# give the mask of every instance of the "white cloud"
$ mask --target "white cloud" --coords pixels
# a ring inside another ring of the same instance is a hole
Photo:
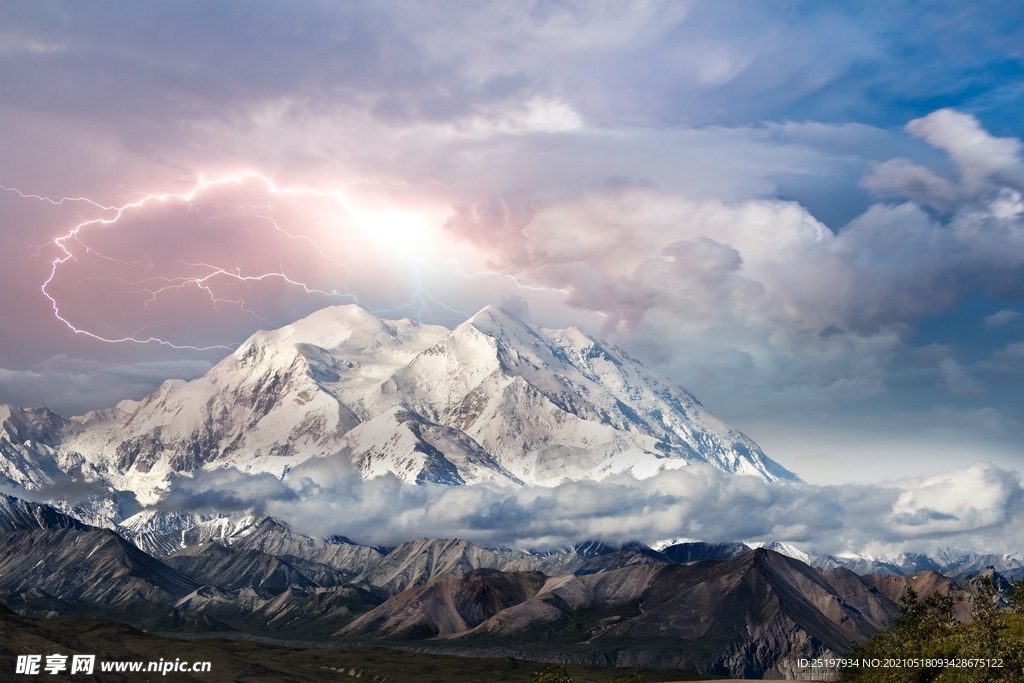
[[[950,157],[959,170],[965,190],[974,193],[980,192],[990,183],[1008,184],[1021,190],[1024,185],[1024,165],[1021,160],[1021,141],[1013,138],[995,138],[983,129],[975,117],[949,109],[941,109],[920,119],[916,119],[907,124],[906,129],[912,134],[949,153]]]
[[[823,486],[771,484],[752,477],[730,475],[697,464],[640,481],[625,475],[601,481],[567,483],[551,488],[408,486],[389,476],[365,481],[333,459],[311,460],[291,472],[284,482],[224,469],[177,482],[166,500],[175,507],[200,510],[241,509],[250,506],[286,520],[300,531],[314,535],[340,533],[365,543],[392,544],[420,537],[460,537],[483,545],[529,548],[554,547],[586,539],[654,542],[662,538],[685,537],[709,540],[786,541],[818,554],[862,551],[870,547],[927,550],[950,544],[993,552],[1013,552],[1024,541],[1022,495],[1020,475],[983,463],[952,472],[900,484]]]
[[[586,126],[583,118],[571,105],[561,100],[552,100],[540,98],[533,98],[515,107],[504,106],[495,112],[482,112],[468,121],[459,124],[458,128],[476,135],[484,136],[498,134],[554,133],[582,130]]]
[[[979,463],[956,471],[927,478],[901,493],[892,510],[892,522],[896,533],[914,537],[935,536],[957,533],[977,533],[986,528],[1001,527],[1007,523],[1015,504],[1018,508],[1022,491],[1019,477],[984,463]]]
[[[1010,309],[1002,309],[984,319],[984,326],[991,329],[1004,326],[1015,322],[1021,319],[1022,315],[1017,311]]]
[[[1017,191],[1001,185],[1020,168],[1019,141],[991,137],[969,116],[945,110],[911,123],[910,130],[952,154],[961,176],[953,182],[899,158],[878,166],[864,183],[871,188],[904,193],[917,200],[894,205],[876,204],[836,234],[797,203],[763,199],[732,202],[688,197],[681,192],[629,183],[554,194],[530,204],[514,205],[496,199],[459,210],[446,226],[450,233],[490,253],[496,268],[532,283],[569,291],[568,304],[607,316],[603,333],[667,370],[701,395],[735,403],[737,396],[754,395],[804,407],[835,399],[854,399],[881,393],[893,380],[893,366],[915,357],[953,395],[981,392],[982,383],[945,351],[928,355],[907,348],[922,318],[949,309],[980,288],[998,296],[1021,296],[1019,274],[1024,265],[1024,223],[1014,209]],[[942,221],[922,209],[920,202],[950,210]]]
[[[924,166],[916,165],[906,159],[893,159],[875,166],[873,173],[862,181],[861,185],[867,189],[879,192],[896,192],[915,201],[944,211],[961,196],[960,189],[946,178],[940,177]]]
[[[938,365],[945,386],[950,393],[956,395],[967,395],[980,393],[984,391],[984,386],[953,358],[944,358]]]
[[[1020,216],[1024,211],[1024,199],[1020,192],[1002,188],[996,198],[992,200],[990,207],[993,215],[996,219],[1005,220],[1011,220]]]

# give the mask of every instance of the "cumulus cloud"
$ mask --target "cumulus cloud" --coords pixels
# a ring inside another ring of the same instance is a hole
[[[945,210],[958,201],[974,199],[987,192],[998,191],[1001,196],[988,206],[995,218],[1010,218],[1021,212],[1015,207],[1020,200],[1020,192],[1024,187],[1024,163],[1021,158],[1021,141],[1015,138],[997,138],[988,133],[974,116],[949,109],[942,109],[907,123],[906,130],[913,135],[946,152],[956,168],[958,176],[955,182],[937,175],[926,167],[914,164],[906,159],[893,159],[877,165],[872,175],[864,179],[862,185],[872,190],[897,192],[919,203]]]
[[[986,317],[984,321],[985,328],[998,328],[1015,322],[1021,319],[1022,315],[1017,311],[1010,309],[1001,309],[995,313]]]
[[[901,493],[892,508],[892,520],[895,533],[919,536],[936,536],[949,533],[980,532],[986,528],[1003,527],[1015,509],[1019,510],[1022,492],[1021,483],[1017,475],[981,463],[957,471],[927,478]]]
[[[280,479],[267,473],[245,474],[234,468],[212,470],[201,470],[190,476],[180,476],[172,480],[168,493],[160,499],[156,509],[171,511],[188,511],[212,514],[225,514],[248,509],[261,515],[269,504],[294,501],[300,499],[300,494],[282,483]]]
[[[313,535],[342,534],[368,544],[394,544],[420,537],[457,537],[493,547],[549,548],[592,538],[616,543],[686,537],[710,540],[787,541],[817,553],[858,552],[869,548],[924,549],[957,544],[981,551],[1010,552],[1024,542],[1020,529],[1024,516],[1024,493],[1019,475],[984,463],[934,477],[886,485],[798,486],[766,483],[754,477],[732,476],[701,464],[662,473],[645,481],[622,475],[599,482],[570,482],[551,488],[409,486],[389,476],[364,481],[332,459],[310,461],[290,472],[283,483],[267,476],[220,470],[177,480],[160,506],[219,511],[254,508],[284,519],[300,531]]]
[[[915,201],[875,205],[838,232],[828,229],[798,203],[761,199],[733,202],[688,199],[683,194],[635,185],[608,186],[521,206],[494,199],[458,210],[445,226],[451,234],[490,252],[495,267],[530,282],[569,291],[568,304],[606,316],[603,332],[682,377],[700,393],[733,381],[796,403],[831,397],[854,398],[883,392],[896,362],[905,363],[919,320],[951,308],[979,289],[993,296],[1022,297],[1019,274],[1024,266],[1024,221],[1014,208],[1018,192],[1009,185],[1022,168],[1019,140],[990,137],[971,116],[944,110],[910,123],[909,130],[950,154],[960,174],[954,182],[900,159],[879,165],[865,183],[871,188],[903,193]],[[982,386],[953,356],[929,358],[918,355],[938,382],[954,395],[977,393]],[[942,221],[921,207],[921,203],[950,210]]]
[[[585,540],[602,540],[616,545],[635,540],[651,544],[667,538],[693,538],[712,542],[743,541],[753,545],[780,540],[814,554],[862,553],[876,556],[901,552],[928,552],[947,547],[962,547],[976,552],[1017,553],[1024,541],[1024,485],[1020,473],[982,462],[935,475],[879,484],[818,485],[771,483],[749,476],[732,475],[699,463],[641,480],[623,474],[600,481],[567,482],[554,487],[446,486],[431,484],[411,486],[389,474],[365,481],[349,466],[335,458],[317,458],[294,468],[283,480],[265,473],[253,474],[226,467],[175,477],[155,509],[216,516],[238,512],[273,515],[303,533],[315,537],[339,534],[369,545],[394,545],[417,538],[462,538],[486,547],[516,547],[529,550],[554,549]],[[76,510],[80,499],[89,498],[89,507],[116,505],[124,515],[141,510],[131,493],[118,492],[113,499],[95,484],[69,481],[29,492],[14,486],[3,491],[30,500],[58,503],[63,509]]]
[[[911,121],[906,128],[912,134],[947,152],[958,170],[965,190],[971,193],[978,193],[991,183],[1006,185],[1018,190],[1024,189],[1024,165],[1020,159],[1021,141],[1014,138],[995,138],[983,129],[975,117],[949,109],[942,109],[922,118]]]
[[[875,192],[894,192],[911,199],[915,202],[942,210],[949,208],[960,197],[960,189],[951,181],[936,174],[926,167],[914,164],[906,159],[893,159],[875,166],[873,173],[861,182],[862,186]]]

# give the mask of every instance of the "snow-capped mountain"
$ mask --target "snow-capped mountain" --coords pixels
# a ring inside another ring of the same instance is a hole
[[[45,408],[32,408],[26,409],[0,404],[0,476],[32,489],[66,478],[66,470],[79,464],[68,458],[62,458],[58,449],[63,433],[69,424],[63,417]]]
[[[765,543],[755,543],[750,547],[757,548],[763,548],[801,561],[809,565],[815,558],[811,555],[801,550],[794,545],[777,541],[772,541]]]
[[[877,574],[908,575],[930,570],[957,580],[961,580],[989,569],[1013,577],[1024,577],[1024,554],[1018,552],[1009,554],[983,554],[947,548],[940,548],[930,554],[910,553],[901,553],[889,556],[876,557],[855,555],[813,557],[809,564],[821,569],[842,567],[860,574]]]
[[[533,327],[494,307],[487,307],[453,330],[406,320],[381,320],[357,306],[328,307],[281,329],[258,332],[198,380],[169,380],[147,398],[68,420],[44,409],[4,408],[0,416],[0,473],[13,482],[33,489],[72,473],[133,494],[145,506],[157,501],[174,475],[231,466],[247,472],[268,472],[280,477],[311,458],[330,458],[326,464],[352,468],[366,479],[391,473],[407,483],[553,485],[566,480],[599,479],[622,472],[644,477],[693,463],[707,463],[731,473],[753,475],[768,480],[796,480],[795,476],[765,456],[757,445],[710,414],[692,395],[612,346],[575,329],[552,330]]]
[[[917,553],[898,553],[887,555],[844,554],[840,555],[817,555],[806,552],[792,544],[774,541],[765,543],[751,543],[750,548],[764,548],[798,560],[815,568],[824,570],[843,568],[860,575],[876,574],[880,575],[907,576],[926,571],[932,571],[956,580],[961,580],[987,570],[993,570],[1011,577],[1024,576],[1024,553],[996,554],[982,554],[950,548],[939,548],[929,554]],[[746,548],[743,544],[721,544],[726,546],[735,545]]]

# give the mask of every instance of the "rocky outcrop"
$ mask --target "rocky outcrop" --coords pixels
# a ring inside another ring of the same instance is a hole
[[[15,531],[25,531],[39,529],[48,529],[71,528],[83,530],[92,528],[78,520],[67,515],[49,505],[32,502],[0,493],[0,531],[6,532]]]
[[[111,531],[102,529],[57,528],[28,531],[3,532],[0,544],[0,595],[33,588],[61,600],[86,602],[102,605],[123,605],[136,601],[169,604],[199,587],[198,583],[140,550]]]
[[[689,669],[738,677],[782,676],[796,668],[797,659],[846,652],[853,642],[861,641],[888,623],[899,612],[895,603],[868,582],[845,570],[820,572],[799,561],[768,550],[755,550],[729,561],[678,565],[648,563],[577,576],[548,577],[536,572],[502,572],[484,569],[404,590],[338,633],[347,639],[420,640],[435,648],[477,649],[490,651],[528,642],[536,655],[551,660]]]

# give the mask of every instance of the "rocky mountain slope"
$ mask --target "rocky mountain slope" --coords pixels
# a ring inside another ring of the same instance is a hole
[[[73,455],[62,456],[59,446],[70,423],[59,415],[45,408],[21,408],[0,404],[0,482],[4,479],[31,489],[66,479],[68,470],[73,470],[80,464]]]
[[[83,602],[104,605],[119,605],[138,600],[161,604],[172,603],[201,585],[140,550],[111,531],[104,529],[59,528],[4,532],[0,552],[0,594],[9,594],[32,588],[62,601]]]
[[[40,529],[74,528],[84,530],[90,528],[78,520],[63,513],[49,505],[32,502],[4,494],[0,494],[0,531],[22,531]]]
[[[155,558],[108,530],[86,527],[46,505],[2,498],[0,514],[0,602],[26,615],[82,614],[101,615],[157,630],[241,632],[259,636],[401,644],[447,652],[539,657],[553,661],[687,668],[738,677],[793,674],[796,659],[841,652],[887,623],[897,612],[896,602],[909,585],[924,595],[935,590],[964,598],[961,617],[969,610],[972,588],[929,571],[911,576],[859,576],[843,568],[820,570],[769,549],[750,550],[739,544],[682,543],[655,550],[637,543],[615,548],[595,542],[543,554],[481,548],[462,540],[420,539],[389,549],[368,548],[343,539],[315,539],[298,534],[272,518],[201,521],[195,526],[223,532]],[[144,535],[151,520],[142,515],[127,526]]]
[[[899,612],[894,602],[861,578],[845,570],[819,572],[798,561],[767,550],[756,550],[726,562],[704,562],[691,565],[636,565],[592,574],[549,577],[539,572],[506,572],[484,569],[408,589],[352,622],[336,635],[346,639],[431,640],[435,647],[500,647],[511,642],[536,649],[541,657],[560,652],[574,661],[688,668],[710,673],[746,677],[779,676],[796,670],[798,659],[844,652],[885,625]]]

